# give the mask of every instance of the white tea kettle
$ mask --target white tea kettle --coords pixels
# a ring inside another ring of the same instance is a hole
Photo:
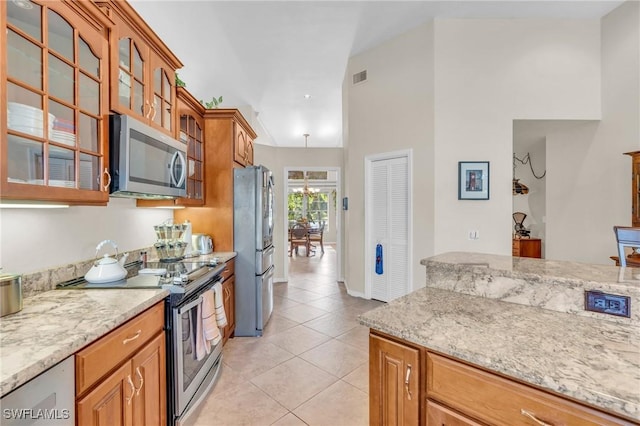
[[[94,264],[84,277],[89,283],[105,283],[122,280],[127,276],[127,272],[124,266],[128,254],[123,255],[119,261],[117,260],[118,252],[116,243],[110,240],[104,240],[97,245],[96,250],[96,259]],[[107,243],[111,244],[116,249],[116,254],[115,258],[111,257],[107,254],[98,260],[97,256],[100,249]]]

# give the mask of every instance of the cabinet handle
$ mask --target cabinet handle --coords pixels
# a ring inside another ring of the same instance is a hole
[[[104,190],[107,191],[108,191],[111,181],[111,177],[109,172],[107,168],[105,168],[103,174],[104,175],[106,175],[106,183],[104,186]]]
[[[141,335],[142,331],[143,330],[138,330],[134,336],[130,337],[124,339],[122,343],[125,344],[126,344],[131,341],[136,340]]]
[[[132,380],[130,373],[127,377],[127,382],[129,385],[131,389],[131,396],[127,397],[126,396],[126,401],[129,406],[131,403],[131,401],[135,393],[135,387]]]
[[[406,371],[405,384],[405,389],[407,393],[408,399],[410,400],[412,399],[412,395],[410,390],[409,388],[411,372],[412,367],[410,363],[409,365],[408,363]]]
[[[151,113],[151,105],[149,101],[147,99],[145,102],[145,106],[147,106],[149,107],[146,114],[144,114],[144,112],[145,108],[143,106],[143,113],[144,117],[148,119]]]
[[[537,424],[541,426],[554,426],[554,425],[543,421],[539,419],[533,414],[527,410],[521,409],[521,414],[529,418],[535,422]]]
[[[140,367],[138,366],[136,369],[136,374],[138,377],[140,381],[140,387],[135,389],[136,393],[136,396],[138,396],[144,384],[144,380],[142,375],[140,371]]]
[[[157,111],[157,102],[155,99],[152,105],[151,103],[150,105],[153,111],[153,114],[150,119],[151,119],[151,121],[155,120],[155,118]]]

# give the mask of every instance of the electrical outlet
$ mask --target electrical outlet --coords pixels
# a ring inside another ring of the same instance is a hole
[[[479,231],[475,230],[472,230],[468,232],[468,239],[471,240],[477,240],[480,238],[479,235]]]
[[[587,290],[585,293],[585,310],[595,312],[625,317],[630,317],[630,297],[605,293],[599,291]]]

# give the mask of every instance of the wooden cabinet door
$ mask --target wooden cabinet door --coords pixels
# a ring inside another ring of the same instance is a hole
[[[127,426],[132,425],[132,400],[134,396],[135,390],[131,375],[131,362],[126,362],[104,380],[93,390],[77,402],[77,424],[84,426]]]
[[[159,334],[135,355],[132,360],[132,375],[135,388],[135,394],[133,398],[133,424],[144,426],[164,426],[166,422],[166,376],[165,353],[165,335],[163,331]]]
[[[227,319],[227,325],[224,329],[223,343],[225,343],[228,339],[233,333],[235,329],[235,275],[223,281],[223,303]]]
[[[249,138],[247,138],[246,155],[246,166],[250,166],[254,164],[254,145],[253,141]]]
[[[149,60],[149,69],[150,73],[149,78],[151,82],[149,88],[148,99],[151,106],[151,113],[149,117],[149,121],[151,125],[173,136],[174,134],[174,120],[176,105],[175,89],[174,85],[175,79],[175,71],[169,68],[167,64],[150,51]]]
[[[1,2],[0,7],[0,49],[3,53],[1,77],[3,87],[0,105],[0,193],[3,198],[70,202],[76,204],[104,204],[108,201],[107,174],[108,167],[107,114],[108,27],[104,14],[92,2],[83,2],[77,5],[63,2],[29,2],[28,13],[15,2]]]
[[[481,424],[475,422],[451,410],[432,401],[427,401],[426,415],[427,417],[426,422],[426,426],[481,426]]]
[[[247,148],[247,135],[244,129],[236,122],[234,125],[235,130],[234,139],[234,161],[242,166],[246,166],[247,162],[246,156]]]
[[[370,334],[369,346],[370,366],[369,378],[370,382],[370,425],[419,425],[420,385],[419,350],[376,335]]]

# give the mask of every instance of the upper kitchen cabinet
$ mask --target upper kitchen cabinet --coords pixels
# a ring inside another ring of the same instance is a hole
[[[123,0],[96,1],[116,24],[110,35],[110,53],[111,57],[110,78],[110,106],[112,111],[133,116],[139,120],[168,134],[175,138],[176,107],[175,71],[183,66],[180,60],[175,56],[129,4]]]
[[[173,200],[138,200],[136,204],[140,207],[179,206],[201,206],[205,203],[204,192],[204,172],[205,168],[204,139],[204,124],[203,120],[204,108],[185,88],[177,87],[177,118],[178,140],[187,145],[187,164],[186,187],[187,193],[186,197]]]
[[[210,234],[213,238],[215,251],[233,251],[234,247],[233,234],[233,169],[251,165],[246,161],[249,153],[253,161],[253,141],[256,137],[255,133],[238,109],[205,109],[204,114],[205,178],[205,205],[201,208],[175,210],[174,219],[179,222],[187,219],[192,222],[193,232]],[[241,149],[243,162],[238,161],[238,153]],[[240,143],[250,141],[249,145]]]
[[[107,113],[108,109],[108,33],[113,24],[92,2],[26,0],[18,2],[0,2],[0,22],[3,27],[0,33],[0,80],[5,89],[0,92],[0,185],[2,199],[57,201],[80,204],[105,204],[108,200],[108,187],[110,180],[108,173]]]
[[[253,137],[241,125],[237,124],[234,127],[234,161],[243,166],[248,166],[253,165]]]

